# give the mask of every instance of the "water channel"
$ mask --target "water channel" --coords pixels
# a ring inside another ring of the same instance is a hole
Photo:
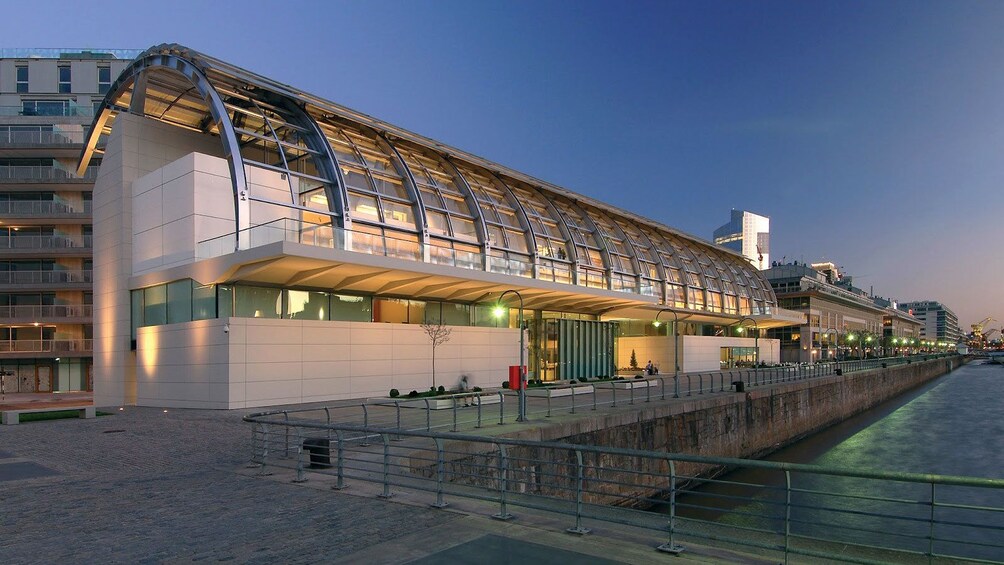
[[[1004,366],[975,362],[962,367],[919,388],[772,454],[766,460],[819,465],[830,467],[1004,479]],[[793,532],[814,537],[824,522],[828,530],[841,529],[841,538],[850,542],[927,551],[930,507],[923,504],[904,504],[894,509],[887,504],[869,500],[869,496],[888,496],[913,501],[930,500],[930,486],[836,477],[811,476],[793,481],[793,487],[808,490],[822,490],[861,497],[850,502],[810,495],[794,496]],[[756,470],[740,470],[721,477],[722,483],[707,484],[681,500],[679,514],[684,517],[783,531],[781,520],[770,519],[784,503],[784,479],[781,473]],[[938,542],[936,549],[978,558],[1004,560],[1000,548],[982,547],[981,543],[1000,544],[1004,525],[1004,513],[981,513],[978,518],[964,510],[938,509],[939,522],[978,522],[987,529],[940,526],[936,536],[957,539],[960,543]],[[950,492],[964,487],[939,487],[938,498],[951,495],[966,504],[1004,508],[1004,492],[971,489],[965,492]],[[847,504],[846,514],[821,516],[814,506],[833,506]],[[910,516],[911,520],[897,521],[874,515],[890,513]],[[767,489],[745,485],[766,485]]]

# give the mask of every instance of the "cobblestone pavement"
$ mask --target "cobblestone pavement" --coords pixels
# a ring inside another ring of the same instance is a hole
[[[250,428],[240,420],[243,412],[127,408],[112,415],[89,420],[69,419],[0,427],[0,564],[51,562],[71,559],[86,562],[149,563],[153,562],[230,561],[258,563],[331,561],[398,537],[420,535],[425,530],[449,525],[459,515],[372,499],[346,496],[278,481],[245,476],[239,472],[248,458]],[[32,462],[59,474],[29,478],[4,473],[5,464]]]

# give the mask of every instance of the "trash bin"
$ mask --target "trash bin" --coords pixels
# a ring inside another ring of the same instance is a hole
[[[522,375],[520,366],[509,366],[509,390],[520,390],[522,387]],[[522,366],[523,370],[525,371],[525,366]]]
[[[840,376],[842,375],[842,370],[841,368],[837,368],[836,370],[835,368],[835,375]]]
[[[310,468],[327,468],[331,467],[330,456],[330,439],[323,437],[312,437],[310,438],[305,438],[303,442],[303,450],[309,453]]]
[[[744,392],[744,381],[740,380],[736,380],[738,381],[733,381],[732,384],[735,388],[735,392],[740,393]]]

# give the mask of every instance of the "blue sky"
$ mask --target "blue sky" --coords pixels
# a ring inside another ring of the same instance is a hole
[[[745,208],[772,217],[772,257],[808,261],[833,260],[853,276],[859,286],[897,300],[936,299],[958,312],[963,327],[988,315],[1004,321],[1004,305],[997,287],[1004,276],[998,249],[1004,238],[1004,160],[1001,152],[1004,138],[1004,3],[987,1],[901,2],[491,2],[487,1],[305,2],[279,2],[62,3],[40,1],[7,8],[0,29],[3,47],[145,47],[162,42],[177,42],[513,168],[707,238],[728,219],[730,208]]]

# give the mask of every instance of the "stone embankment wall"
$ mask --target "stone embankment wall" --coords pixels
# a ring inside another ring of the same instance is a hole
[[[911,364],[756,388],[743,393],[689,398],[685,401],[655,405],[635,402],[636,411],[607,414],[515,433],[509,436],[536,440],[718,457],[757,458],[844,420],[949,372],[961,365],[962,357],[915,362]],[[590,501],[617,504],[616,500],[636,500],[668,488],[668,464],[656,459],[633,459],[634,469],[643,473],[658,473],[667,477],[666,484],[634,489],[622,485],[634,483],[637,477],[603,475],[611,483],[607,498],[594,492]],[[516,467],[514,479],[542,474],[560,476],[571,469],[568,452],[542,453],[540,449],[512,448],[509,455]],[[711,476],[723,470],[707,465],[676,463],[678,477]],[[607,460],[607,468],[632,469],[628,461]],[[556,467],[549,472],[539,466],[541,461],[549,461]]]
[[[729,458],[757,458],[871,408],[957,368],[963,361],[962,356],[915,362],[911,364],[759,387],[740,393],[688,397],[682,402],[635,402],[633,409],[575,419],[503,435],[511,438]],[[585,471],[591,488],[584,496],[586,502],[634,505],[669,488],[669,465],[665,459],[585,455]],[[509,490],[527,491],[564,498],[574,492],[575,454],[569,449],[512,446],[508,448]],[[448,449],[457,455],[445,463],[447,481],[476,485],[493,490],[498,488],[497,451],[484,444],[473,446],[455,442]],[[712,476],[724,469],[711,465],[676,462],[677,476],[685,482],[688,477]],[[435,475],[434,456],[414,454],[412,470],[429,478]]]

